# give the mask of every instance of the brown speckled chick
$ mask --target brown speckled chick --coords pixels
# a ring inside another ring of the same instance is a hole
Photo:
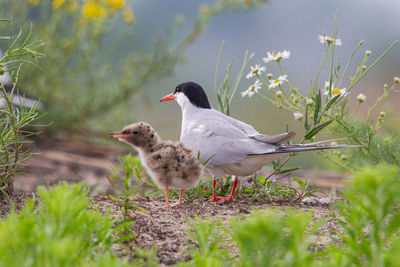
[[[150,176],[160,189],[165,189],[165,195],[166,207],[177,206],[181,204],[184,190],[197,186],[203,170],[201,162],[198,161],[193,151],[187,146],[179,142],[169,141],[162,141],[153,128],[148,124],[144,122],[139,122],[124,127],[122,131],[111,133],[111,136],[131,145],[139,152],[141,162]],[[178,201],[174,204],[170,205],[168,199],[169,193],[169,189],[180,189],[180,196]]]

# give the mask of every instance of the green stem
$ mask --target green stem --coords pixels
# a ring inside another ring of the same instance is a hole
[[[377,63],[391,50],[394,45],[398,43],[398,40],[397,40],[393,42],[374,62],[360,75],[360,77],[355,80],[348,89],[349,90],[361,80]]]
[[[369,121],[372,114],[372,113],[375,109],[380,103],[381,101],[385,99],[392,90],[394,90],[395,86],[395,83],[393,83],[389,90],[384,89],[384,94],[376,100],[375,104],[369,109],[367,117],[367,121]]]
[[[352,118],[359,108],[361,104],[361,102],[359,101],[357,106],[356,107],[350,115],[350,117],[348,118]]]
[[[319,68],[317,72],[316,78],[314,82],[313,89],[312,89],[313,91],[314,96],[316,93],[316,89],[317,89],[316,85],[318,81],[320,73],[321,70],[324,62],[327,55],[327,51],[328,51],[329,46],[328,44],[325,48],[324,54],[322,60],[321,60]]]
[[[305,99],[305,97],[301,94],[298,92],[298,90],[293,87],[287,79],[286,81],[285,81],[287,85],[288,85],[292,92],[299,96],[300,98]],[[281,74],[284,75],[285,75],[285,73],[281,64],[279,60],[277,62],[281,71]]]
[[[256,74],[257,78],[267,87],[267,90],[269,86],[267,82],[257,73]]]
[[[271,103],[275,105],[276,105],[276,101],[275,101],[260,93],[256,92],[254,93],[256,94],[265,100],[266,100]]]

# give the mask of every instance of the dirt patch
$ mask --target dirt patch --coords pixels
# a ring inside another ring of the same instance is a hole
[[[202,219],[210,217],[214,220],[221,219],[223,223],[228,224],[230,219],[250,215],[254,210],[270,208],[271,209],[283,210],[291,207],[301,210],[311,210],[314,214],[313,222],[329,215],[330,211],[329,206],[324,205],[308,207],[303,205],[297,206],[277,206],[258,199],[250,198],[224,202],[211,203],[206,199],[198,199],[191,202],[184,202],[181,206],[169,209],[164,209],[164,199],[160,197],[155,198],[141,197],[133,201],[133,204],[145,209],[150,213],[146,214],[137,211],[133,211],[131,215],[136,221],[132,229],[137,235],[137,247],[149,249],[155,245],[157,250],[157,257],[160,263],[164,265],[169,265],[174,264],[180,261],[189,260],[189,256],[184,252],[187,247],[187,243],[190,239],[185,232],[190,228],[186,223],[187,220]],[[110,208],[112,216],[120,215],[119,206],[104,196],[93,197],[94,201],[93,205],[98,207],[104,214]],[[329,234],[338,226],[333,223],[323,225],[318,234],[324,236],[318,240],[316,249],[324,247],[326,242],[330,242]]]
[[[0,197],[0,218],[3,218],[13,209],[18,212],[26,203],[26,199],[27,197],[31,197],[31,194],[23,192],[14,192],[16,193],[8,198],[4,197],[5,196]]]

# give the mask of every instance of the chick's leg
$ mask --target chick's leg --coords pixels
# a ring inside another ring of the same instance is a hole
[[[178,206],[181,205],[184,192],[184,189],[180,189],[180,193],[178,201],[176,203],[169,205],[172,207]]]
[[[165,190],[165,208],[170,208],[169,199],[169,191],[168,186]]]

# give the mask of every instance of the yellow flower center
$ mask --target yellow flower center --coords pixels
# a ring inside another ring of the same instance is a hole
[[[328,37],[327,38],[326,36],[325,41],[329,44],[333,42],[333,39]]]
[[[259,68],[257,68],[252,71],[253,74],[257,74],[259,72]]]
[[[336,95],[337,94],[341,94],[341,90],[337,88],[335,88],[331,90],[331,94]]]
[[[273,59],[277,59],[278,58],[278,54],[274,54],[276,55],[273,55]]]
[[[279,79],[274,80],[275,85],[276,84],[282,81],[280,80],[282,79],[277,78]]]

